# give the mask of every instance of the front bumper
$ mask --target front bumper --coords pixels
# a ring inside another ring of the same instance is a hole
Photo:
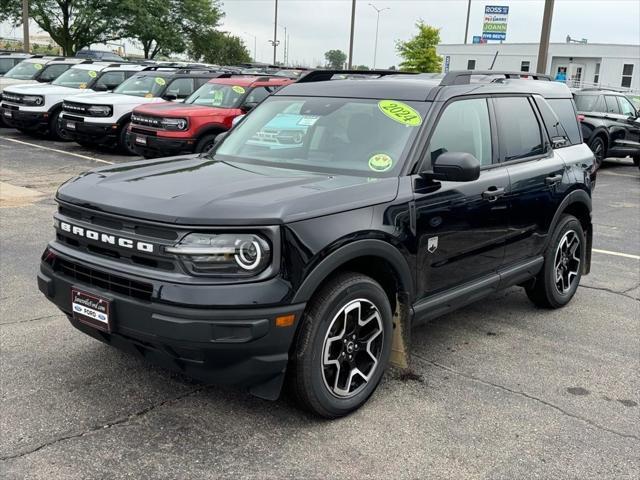
[[[305,304],[275,306],[239,306],[235,308],[197,308],[188,304],[193,293],[187,285],[183,286],[184,304],[166,304],[155,299],[143,300],[110,290],[68,275],[56,267],[56,261],[73,259],[48,248],[45,252],[38,277],[38,287],[69,319],[73,326],[94,338],[168,369],[179,372],[208,383],[229,385],[246,390],[261,398],[276,399],[279,395],[288,361],[288,352],[295,333],[295,328],[304,310]],[[111,312],[112,318],[110,333],[103,332],[72,318],[71,291],[72,286],[108,299],[112,302]],[[294,314],[295,323],[288,327],[276,327],[276,317]],[[243,285],[238,285],[237,290],[238,303],[243,300]],[[116,273],[121,277],[127,276],[121,272]],[[105,273],[114,274],[105,269]]]
[[[62,122],[62,129],[68,134],[71,139],[85,143],[89,143],[99,145],[109,145],[117,142],[119,133],[119,125],[115,123],[101,123],[82,121],[78,121],[62,116],[60,121]]]
[[[6,125],[12,127],[27,130],[36,131],[47,130],[49,118],[48,112],[35,112],[19,110],[19,107],[9,107],[3,106],[0,113]]]
[[[130,132],[126,135],[128,135],[129,144],[132,145],[134,150],[139,154],[146,157],[163,157],[194,153],[196,144],[196,140],[191,138],[177,138],[163,137],[152,134],[148,134],[137,131]]]

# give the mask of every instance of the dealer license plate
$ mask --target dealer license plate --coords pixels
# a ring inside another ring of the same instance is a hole
[[[76,128],[76,123],[71,121],[67,121],[66,124],[66,128],[70,130],[75,130]]]
[[[98,329],[109,333],[111,329],[111,321],[110,317],[111,305],[111,300],[73,288],[71,289],[73,317],[77,320]]]
[[[137,135],[135,140],[137,144],[146,145],[147,143],[147,139],[145,136]]]

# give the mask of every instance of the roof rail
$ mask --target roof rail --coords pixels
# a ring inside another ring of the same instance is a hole
[[[186,67],[182,68],[178,67],[178,71],[176,73],[186,74],[191,73],[197,72],[200,73],[217,73],[221,70],[217,69],[210,68],[204,67]]]
[[[368,75],[382,77],[390,75],[402,74],[403,75],[415,75],[415,72],[407,72],[392,70],[313,70],[308,73],[297,80],[296,83],[305,83],[331,80],[334,75]]]
[[[539,80],[552,81],[551,76],[543,74],[528,72],[497,71],[489,70],[483,71],[481,70],[465,70],[461,71],[451,71],[445,74],[444,78],[440,81],[440,86],[463,85],[471,83],[471,76],[496,76],[501,75],[508,79],[517,78],[529,77],[535,80]]]
[[[145,67],[143,71],[156,71],[161,69],[172,70],[179,70],[179,68],[174,66],[173,66],[152,65],[150,66]]]

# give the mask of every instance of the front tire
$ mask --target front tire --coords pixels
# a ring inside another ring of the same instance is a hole
[[[215,144],[215,140],[218,134],[207,134],[200,139],[196,145],[195,149],[195,153],[200,153],[204,154],[211,150]]]
[[[67,141],[71,141],[72,139],[66,130],[62,127],[62,123],[59,117],[62,112],[59,110],[51,116],[49,123],[49,135],[52,140]]]
[[[333,278],[313,297],[302,319],[302,323],[294,346],[295,350],[289,372],[289,379],[294,395],[301,406],[318,415],[327,418],[336,418],[346,415],[362,406],[375,391],[389,362],[393,330],[391,306],[388,297],[380,285],[369,277],[356,273],[342,273]]]
[[[585,260],[586,240],[583,229],[578,219],[571,215],[563,215],[558,222],[544,256],[544,264],[542,269],[533,281],[532,285],[526,287],[526,292],[529,298],[536,306],[553,309],[563,307],[572,299],[579,285]]]
[[[121,127],[118,140],[118,147],[121,153],[127,155],[134,156],[139,155],[133,148],[129,140],[128,130],[129,128],[130,122],[127,122]]]

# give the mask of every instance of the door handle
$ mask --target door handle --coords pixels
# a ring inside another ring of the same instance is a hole
[[[490,201],[494,201],[505,194],[505,189],[502,187],[499,188],[494,186],[492,187],[482,193],[482,198],[486,199]]]
[[[554,185],[558,183],[562,180],[563,176],[560,174],[558,174],[558,175],[546,177],[545,179],[545,183],[548,185]]]

